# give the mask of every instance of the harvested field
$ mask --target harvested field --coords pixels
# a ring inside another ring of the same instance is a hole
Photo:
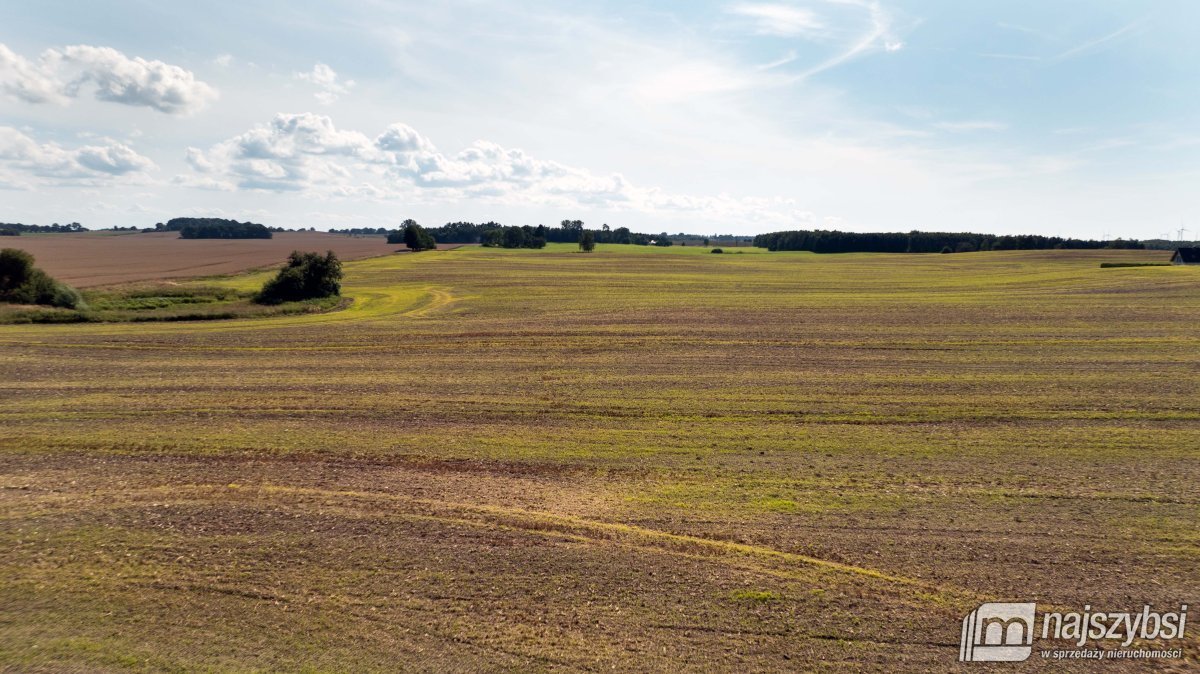
[[[1200,269],[1177,267],[1100,268],[1100,262],[1157,262],[1161,252],[1061,251],[915,255],[777,253],[601,246],[590,256],[554,244],[542,251],[477,248],[375,258],[346,264],[349,309],[325,314],[187,324],[0,326],[0,643],[0,667],[23,671],[197,670],[434,671],[946,671],[956,667],[961,619],[981,601],[1032,601],[1066,610],[1139,610],[1144,602],[1169,611],[1200,596]],[[1200,643],[1189,630],[1184,660],[1105,662],[1103,671],[1186,670],[1196,665]],[[1036,654],[1021,670],[1095,671],[1096,663],[1041,661]],[[238,289],[262,284],[262,273],[225,280]]]
[[[353,237],[316,232],[277,232],[272,239],[180,239],[177,232],[132,233],[122,232],[91,232],[79,234],[50,234],[10,237],[0,241],[0,246],[23,249],[34,255],[38,266],[60,280],[77,287],[86,287],[127,282],[231,274],[267,266],[278,266],[292,250],[317,251],[333,250],[343,260],[363,259],[405,249],[402,245],[388,245],[382,237]]]

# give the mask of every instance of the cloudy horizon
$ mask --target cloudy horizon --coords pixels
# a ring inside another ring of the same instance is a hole
[[[177,216],[231,217],[291,228],[388,227],[410,217],[431,225],[460,220],[549,225],[568,218],[650,231],[747,234],[784,229],[833,228],[861,231],[930,230],[1137,238],[1175,237],[1180,226],[1195,234],[1200,198],[1194,188],[1200,125],[1195,119],[1197,45],[1187,36],[1200,8],[1186,3],[1092,2],[1085,13],[1065,4],[962,3],[871,0],[607,4],[529,2],[516,7],[484,0],[427,5],[360,2],[341,5],[250,3],[201,7],[123,2],[87,7],[51,0],[32,7],[0,7],[0,221],[38,223],[78,221],[91,228],[152,224]]]

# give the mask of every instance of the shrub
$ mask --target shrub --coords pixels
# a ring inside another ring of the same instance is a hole
[[[723,254],[723,249],[719,248],[715,248],[710,251],[713,254]]]
[[[22,304],[35,304],[74,309],[83,307],[83,303],[78,292],[69,286],[58,282],[38,268],[34,267],[34,257],[27,252],[16,249],[2,249],[0,253],[0,301]]]
[[[595,238],[594,233],[590,230],[584,230],[580,237],[578,244],[579,248],[582,252],[592,252],[595,247]]]
[[[255,302],[262,304],[274,304],[335,296],[340,294],[340,282],[343,276],[340,262],[331,250],[324,256],[314,252],[303,253],[295,251],[289,255],[287,263],[274,278],[268,281],[254,298]]]

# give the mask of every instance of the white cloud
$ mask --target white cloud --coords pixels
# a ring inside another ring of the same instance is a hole
[[[296,73],[294,78],[315,84],[319,89],[313,96],[321,103],[327,105],[334,103],[339,97],[348,93],[355,84],[354,80],[341,80],[336,72],[329,65],[322,63],[317,63],[310,72]]]
[[[891,15],[875,0],[826,0],[829,4],[839,5],[856,9],[866,13],[867,24],[839,53],[819,64],[810,68],[799,76],[803,79],[838,66],[868,52],[882,48],[887,52],[894,52],[903,48],[904,44],[894,34]]]
[[[37,64],[13,52],[5,44],[0,44],[0,91],[11,97],[30,103],[64,103],[68,97],[62,92],[63,86],[55,77],[54,71],[60,58],[56,51],[47,52]]]
[[[726,7],[727,13],[751,20],[752,33],[760,35],[803,39],[807,41],[838,45],[830,55],[803,70],[792,78],[793,82],[802,81],[812,76],[840,65],[868,52],[881,50],[890,53],[902,49],[904,44],[896,35],[891,14],[876,0],[816,0],[808,7],[777,3],[740,3]],[[791,64],[798,60],[792,51],[785,57],[759,67],[761,71]]]
[[[541,205],[571,209],[590,208],[647,213],[684,213],[708,220],[766,222],[794,224],[798,218],[809,218],[790,200],[685,195],[634,185],[621,174],[597,175],[587,170],[532,156],[524,151],[481,139],[455,154],[444,154],[428,139],[407,124],[394,123],[373,139],[357,131],[337,129],[330,117],[310,113],[280,114],[267,123],[203,151],[189,147],[186,158],[194,174],[175,177],[175,184],[206,189],[232,189],[300,193],[314,197],[403,198],[407,202],[441,203],[467,199],[505,205]]]
[[[117,142],[105,141],[105,145],[88,145],[73,149],[64,148],[56,143],[40,143],[19,130],[9,127],[0,127],[0,162],[10,169],[52,183],[59,181],[76,182],[80,181],[103,182],[118,177],[140,175],[157,167],[153,162],[127,146]]]
[[[83,45],[68,46],[61,51],[52,49],[44,51],[36,63],[18,55],[0,43],[0,90],[12,97],[30,103],[51,103],[64,104],[80,95],[85,88],[94,88],[94,97],[99,100],[152,108],[168,114],[188,114],[198,111],[217,98],[217,91],[209,85],[196,79],[192,72],[160,61],[131,58],[112,48]]]
[[[374,146],[368,137],[358,133],[337,130],[329,117],[306,113],[296,114],[279,114],[268,124],[259,126],[215,146],[206,152],[193,148],[188,149],[186,159],[195,172],[208,175],[204,186],[277,191],[301,191],[335,186],[349,177],[349,171],[333,158],[352,158],[370,151]]]
[[[758,34],[785,36],[809,36],[819,34],[827,27],[813,10],[779,4],[745,3],[728,8],[728,13],[752,19]]]
[[[1086,41],[1062,52],[1053,58],[1057,60],[1069,59],[1092,51],[1106,44],[1124,37],[1143,27],[1145,20],[1138,20],[1126,25],[1115,31],[1106,35]]]
[[[153,162],[125,145],[119,144],[104,146],[86,146],[77,150],[75,154],[76,161],[82,166],[93,171],[115,175],[123,175],[131,173],[147,171],[155,167]]]
[[[974,120],[970,121],[950,122],[939,122],[932,125],[938,129],[951,132],[964,132],[987,131],[997,132],[1006,130],[1009,126],[1002,122],[983,120]]]

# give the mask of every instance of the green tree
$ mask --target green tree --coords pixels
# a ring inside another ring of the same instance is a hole
[[[595,247],[595,233],[591,230],[586,230],[582,232],[579,241],[579,249],[584,252],[592,252]]]
[[[501,247],[504,242],[504,230],[500,228],[485,230],[481,237],[481,242],[484,247]]]
[[[293,251],[284,266],[275,277],[269,280],[255,297],[255,301],[262,304],[274,304],[335,296],[340,294],[340,284],[343,274],[340,261],[332,251],[323,256],[318,253]]]
[[[417,223],[410,219],[403,222],[403,237],[405,245],[414,252],[436,248],[436,242],[432,236],[422,227]]]
[[[0,251],[0,301],[21,304],[37,304],[75,309],[85,307],[80,295],[74,288],[58,282],[41,270],[34,266],[34,257],[26,251],[8,248]]]
[[[525,233],[521,227],[509,227],[504,230],[504,235],[503,246],[506,248],[519,248],[524,246],[525,242]]]

